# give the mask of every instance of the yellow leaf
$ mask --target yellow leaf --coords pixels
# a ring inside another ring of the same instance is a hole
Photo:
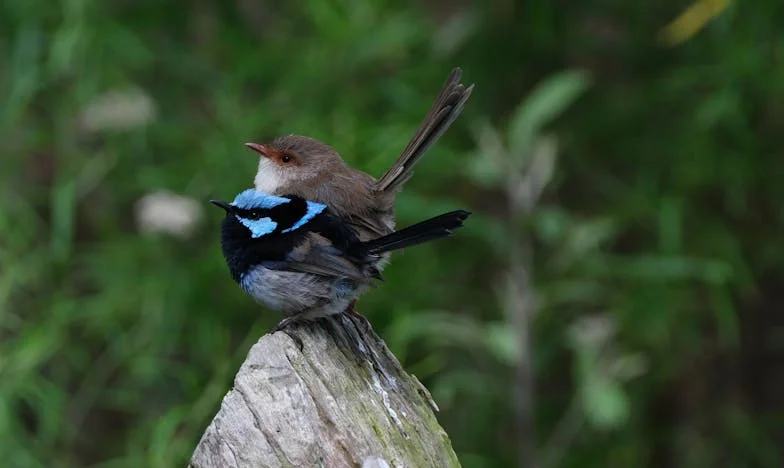
[[[676,45],[685,41],[694,35],[705,26],[708,22],[721,13],[729,6],[731,0],[698,0],[680,14],[680,15],[661,30],[659,38],[669,45]]]

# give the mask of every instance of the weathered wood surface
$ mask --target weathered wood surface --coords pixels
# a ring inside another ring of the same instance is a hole
[[[287,333],[280,332],[264,336],[253,346],[235,378],[233,389],[225,396],[219,411],[203,435],[191,459],[190,466],[195,468],[230,467],[457,467],[459,463],[447,435],[438,423],[434,413],[438,410],[429,393],[414,376],[407,374],[379,337],[349,316],[341,316],[312,324],[294,326],[290,329],[304,344],[302,351]]]

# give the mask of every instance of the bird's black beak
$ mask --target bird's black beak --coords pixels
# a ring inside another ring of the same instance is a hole
[[[233,209],[232,205],[226,202],[219,200],[209,200],[210,202],[211,203],[219,207],[224,209],[227,213],[232,211]]]
[[[251,149],[257,153],[261,156],[267,158],[271,157],[270,156],[265,145],[249,142],[250,143],[245,143],[245,146]]]

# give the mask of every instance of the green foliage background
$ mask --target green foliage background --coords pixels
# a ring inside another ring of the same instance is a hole
[[[784,164],[781,160],[784,86],[784,4],[778,0],[737,2],[686,43],[671,47],[656,42],[657,32],[686,6],[683,2],[533,1],[497,0],[470,2],[363,0],[137,2],[84,0],[6,0],[0,7],[0,450],[2,466],[183,466],[252,343],[279,319],[256,306],[229,280],[216,237],[221,213],[205,204],[212,197],[228,198],[249,185],[257,160],[241,143],[297,132],[328,140],[352,164],[378,176],[405,145],[452,66],[460,65],[477,88],[462,118],[421,163],[398,207],[401,225],[458,205],[474,210],[470,225],[453,239],[396,256],[382,287],[364,297],[359,305],[407,368],[431,388],[442,409],[440,416],[465,467],[514,466],[520,441],[513,409],[515,368],[530,361],[535,373],[535,443],[544,466],[583,467],[626,466],[783,466],[784,320],[781,309]],[[510,213],[498,153],[482,139],[496,132],[510,147],[500,159],[515,164],[536,161],[538,142],[558,142],[554,173],[530,214]],[[186,195],[204,205],[205,219],[188,238],[141,235],[134,217],[135,202],[158,189]],[[538,300],[531,355],[518,347],[503,287],[510,242],[527,244],[534,254],[530,270]],[[115,102],[108,117],[120,120],[115,129],[91,130],[80,115],[103,94],[115,91],[136,97],[127,108]],[[144,94],[154,103],[154,114],[131,119]]]

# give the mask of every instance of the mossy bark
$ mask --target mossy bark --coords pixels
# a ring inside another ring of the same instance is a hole
[[[191,459],[190,466],[196,468],[221,467],[440,467],[458,467],[459,463],[446,433],[440,426],[434,414],[437,408],[429,393],[415,377],[406,373],[379,337],[350,316],[339,316],[316,323],[291,327],[290,332],[302,340],[303,347],[301,351],[293,339],[283,332],[263,336],[252,348],[236,376],[233,389],[225,396],[219,411],[203,435]]]

